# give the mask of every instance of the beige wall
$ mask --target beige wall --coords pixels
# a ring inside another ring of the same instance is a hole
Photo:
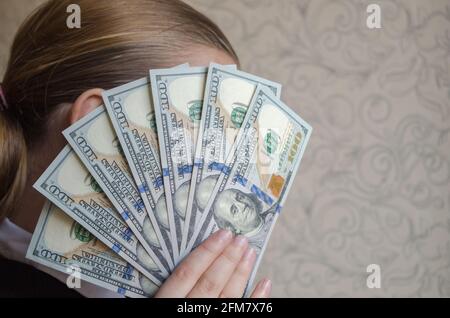
[[[274,281],[273,296],[450,296],[450,10],[450,3],[446,0],[369,1],[379,3],[382,8],[382,30],[369,30],[365,25],[367,1],[351,0],[340,1],[316,0],[191,0],[190,2],[221,25],[236,47],[244,69],[283,83],[283,99],[314,127],[314,132],[288,200],[273,234],[260,270],[260,276],[268,274]],[[41,0],[0,0],[0,72],[4,69],[8,47],[18,23]],[[366,288],[366,266],[372,263],[381,265],[382,287],[379,291]]]

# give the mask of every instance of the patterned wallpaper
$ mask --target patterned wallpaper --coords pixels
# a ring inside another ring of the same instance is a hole
[[[314,132],[288,200],[273,234],[258,275],[273,278],[273,297],[333,297],[450,296],[450,2],[446,0],[372,0],[188,0],[219,24],[232,41],[241,59],[243,69],[283,83],[282,99],[314,127]],[[39,0],[1,1],[0,69],[2,73],[7,54],[7,48],[17,25]],[[382,29],[366,28],[366,6],[374,1],[382,8]],[[381,267],[381,289],[368,289],[366,267],[373,262]]]

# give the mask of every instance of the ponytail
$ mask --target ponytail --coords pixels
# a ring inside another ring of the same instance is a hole
[[[20,124],[16,121],[12,120],[8,117],[7,108],[0,112],[0,199],[0,221],[7,217],[11,216],[13,210],[20,197],[26,182],[27,168],[27,153],[26,144]]]

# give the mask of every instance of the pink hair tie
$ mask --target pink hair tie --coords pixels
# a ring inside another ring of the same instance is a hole
[[[6,110],[8,107],[8,106],[3,90],[1,83],[0,84],[0,111]]]

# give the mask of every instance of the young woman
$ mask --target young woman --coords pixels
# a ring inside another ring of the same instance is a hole
[[[231,45],[219,28],[207,18],[179,0],[79,0],[53,0],[44,4],[27,19],[16,34],[0,92],[0,225],[0,272],[4,273],[0,293],[4,296],[78,295],[55,279],[26,264],[25,252],[45,200],[31,186],[66,143],[60,132],[100,105],[102,91],[148,75],[148,69],[170,67],[180,64],[207,65],[211,62],[226,64],[238,64],[238,59]],[[241,297],[256,257],[243,235],[234,237],[230,231],[219,231],[213,235],[187,257],[164,283],[156,297]],[[81,7],[81,29],[71,29],[66,26],[67,8],[74,1]],[[84,283],[85,288],[77,291],[86,296],[114,296],[103,289]],[[253,297],[267,297],[270,292],[270,281],[264,280],[255,287]],[[61,274],[47,270],[55,278]]]

